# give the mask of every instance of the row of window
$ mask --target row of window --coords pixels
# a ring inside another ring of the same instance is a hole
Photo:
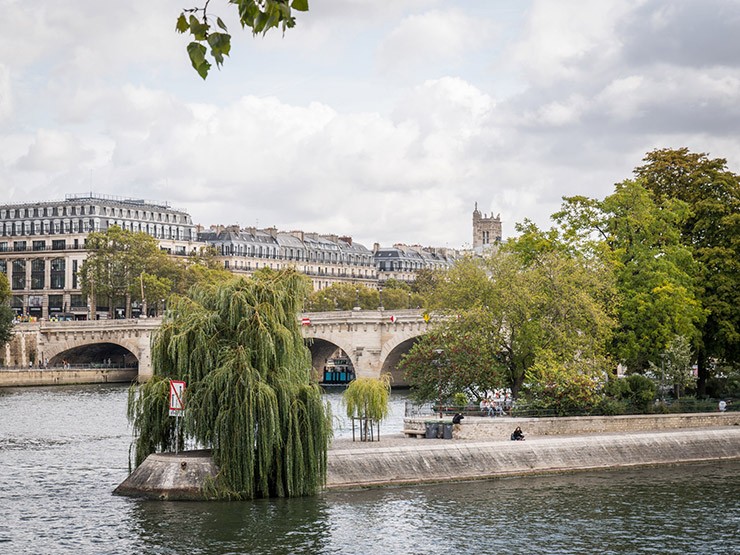
[[[417,271],[426,268],[430,269],[445,268],[447,267],[444,263],[438,263],[430,264],[419,261],[398,260],[394,261],[380,261],[378,265],[378,271]]]
[[[92,206],[88,205],[64,205],[63,206],[25,207],[0,209],[0,220],[29,218],[68,216],[103,215],[115,217],[173,223],[190,223],[187,214],[174,214],[126,208]]]
[[[60,250],[67,250],[67,245],[66,240],[61,239],[59,240],[52,240],[50,248],[46,240],[36,240],[32,241],[31,251]],[[12,250],[18,252],[24,252],[28,250],[28,241],[13,241]],[[8,252],[10,249],[8,242],[0,242],[0,252]],[[74,239],[73,243],[70,244],[70,248],[76,249],[80,249],[79,239]]]
[[[46,259],[34,259],[29,262],[24,259],[16,259],[11,262],[9,279],[12,290],[42,290],[47,288],[46,281]],[[66,261],[63,257],[49,260],[49,289],[66,289]],[[72,260],[72,282],[71,287],[75,290],[78,286],[78,260]],[[8,264],[6,260],[0,260],[0,273],[8,274]],[[26,271],[30,269],[30,274]]]
[[[48,308],[50,315],[54,313],[65,312],[69,310],[80,309],[87,309],[87,303],[85,298],[79,294],[73,294],[69,295],[69,306],[65,301],[65,295],[61,294],[51,294],[47,296]],[[41,316],[44,297],[40,295],[13,295],[11,299],[11,309],[15,312],[20,315],[24,313],[31,315]]]
[[[356,265],[365,265],[370,266],[374,265],[373,258],[371,255],[364,256],[358,255],[348,255],[341,253],[318,251],[305,251],[301,249],[282,249],[267,247],[247,245],[221,244],[220,251],[223,256],[240,256],[262,258],[267,258],[314,262]]]
[[[10,237],[28,235],[40,235],[86,233],[94,231],[100,231],[114,225],[118,226],[125,230],[143,232],[160,239],[192,240],[193,236],[191,231],[183,227],[138,222],[112,221],[107,220],[102,223],[97,219],[79,220],[32,221],[16,222],[0,222],[0,235]]]

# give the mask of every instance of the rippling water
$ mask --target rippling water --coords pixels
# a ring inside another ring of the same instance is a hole
[[[126,388],[113,385],[0,390],[0,553],[75,554],[121,553],[188,554],[390,553],[533,554],[740,554],[740,461],[731,462],[455,484],[325,494],[314,498],[230,503],[157,502],[111,496],[111,491],[127,476],[130,433],[125,417]],[[394,396],[392,418],[381,434],[400,430],[404,398]],[[339,436],[351,433],[340,421]],[[338,394],[328,396],[337,407]]]

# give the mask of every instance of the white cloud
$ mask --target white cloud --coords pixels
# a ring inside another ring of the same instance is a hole
[[[478,47],[483,42],[487,42],[489,30],[477,20],[458,10],[433,10],[425,13],[410,15],[403,19],[380,44],[378,50],[379,64],[386,70],[406,72],[413,71],[417,65],[432,66],[446,63],[452,60],[458,60],[466,55],[467,51]]]
[[[351,235],[364,244],[404,242],[455,246],[470,242],[470,215],[475,201],[486,212],[501,213],[505,235],[512,235],[514,223],[528,217],[544,227],[564,194],[606,195],[638,165],[644,153],[656,147],[681,146],[727,158],[733,171],[740,172],[740,69],[731,55],[738,41],[731,32],[740,20],[740,5],[729,0],[679,4],[665,0],[531,0],[327,0],[312,3],[309,14],[300,14],[297,28],[258,40],[237,29],[230,4],[214,5],[235,34],[232,57],[204,83],[188,65],[184,38],[172,30],[182,5],[174,0],[134,0],[113,6],[82,0],[70,5],[43,0],[38,3],[11,2],[4,7],[5,31],[0,37],[0,181],[5,201],[40,200],[88,190],[163,200],[190,211],[197,222],[256,224]]]
[[[43,129],[38,131],[33,143],[29,146],[28,151],[17,160],[16,167],[26,171],[54,173],[77,166],[83,162],[91,161],[93,157],[93,152],[82,145],[77,137],[71,134],[52,130]]]
[[[13,99],[11,82],[9,68],[0,63],[0,123],[9,118],[13,108]]]

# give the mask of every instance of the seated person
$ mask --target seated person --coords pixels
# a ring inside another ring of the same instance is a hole
[[[513,433],[511,435],[511,440],[514,441],[522,441],[525,439],[522,431],[520,427],[517,427]]]
[[[460,424],[462,419],[464,419],[464,417],[461,413],[457,413],[453,416],[452,423],[455,424]]]

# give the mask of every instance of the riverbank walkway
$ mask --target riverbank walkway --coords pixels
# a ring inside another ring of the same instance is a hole
[[[668,430],[647,432],[611,433],[527,437],[525,441],[513,441],[506,439],[458,439],[452,440],[407,438],[400,434],[387,435],[379,442],[355,442],[341,438],[334,441],[330,449],[327,482],[327,489],[345,489],[471,480],[640,466],[650,466],[722,460],[740,460],[740,426],[724,426],[712,429],[702,428]]]

